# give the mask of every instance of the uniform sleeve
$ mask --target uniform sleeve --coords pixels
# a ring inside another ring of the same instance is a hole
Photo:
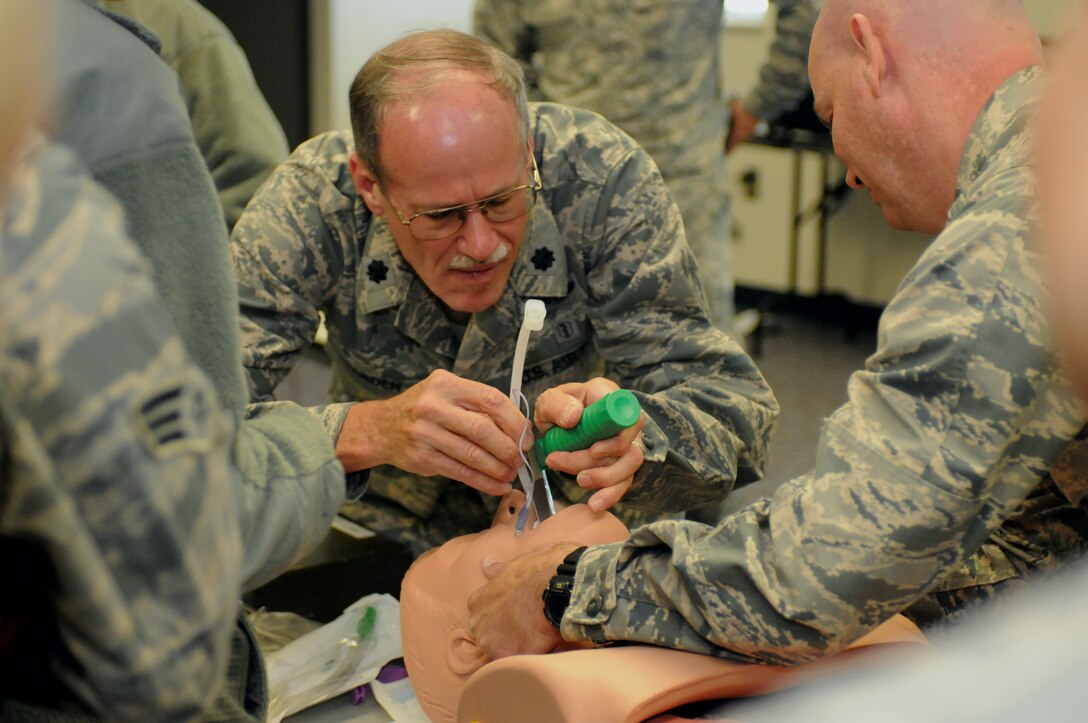
[[[322,140],[313,140],[302,146],[275,171],[251,202],[232,235],[230,247],[238,282],[243,360],[252,402],[273,401],[275,389],[297,362],[302,351],[312,343],[319,323],[319,310],[335,300],[337,283],[344,273],[345,252],[329,224],[339,226],[340,234],[356,238],[353,204],[328,179],[301,157],[322,157]],[[334,443],[351,404],[342,403],[305,408],[319,423]]]
[[[287,156],[288,148],[283,130],[257,85],[243,51],[217,19],[210,17],[217,27],[215,32],[204,33],[192,44],[180,49],[170,62],[178,73],[187,103],[196,141],[217,189],[229,231],[236,224],[247,203],[260,185]]]
[[[775,34],[769,52],[769,56],[760,69],[758,85],[745,97],[745,105],[752,114],[761,119],[773,120],[784,113],[796,108],[809,91],[809,84],[807,70],[808,54],[813,29],[822,4],[822,0],[777,0],[778,7]]]
[[[243,356],[252,401],[270,401],[277,386],[294,366],[302,350],[312,343],[319,321],[319,309],[331,293],[333,278],[342,266],[337,254],[331,253],[328,235],[319,200],[328,183],[306,168],[290,159],[276,170],[253,200],[232,234],[230,247],[239,287]]]
[[[345,491],[343,473],[327,435],[318,423],[298,424],[278,437],[267,432],[270,421],[259,431],[245,418],[248,395],[240,359],[238,296],[223,219],[213,185],[196,144],[175,74],[133,35],[82,2],[58,5],[58,25],[63,28],[57,61],[60,96],[68,102],[57,127],[58,137],[123,205],[131,237],[153,266],[155,287],[193,363],[202,369],[216,390],[218,402],[237,423],[233,457],[238,473],[232,480],[239,514],[267,510],[278,503],[292,512],[275,518],[285,525],[273,531],[262,527],[263,519],[241,519],[242,530],[264,533],[243,539],[247,570],[268,576],[280,565],[320,543],[318,524],[342,503]],[[277,555],[262,549],[260,543],[275,540]],[[300,497],[319,504],[298,508]],[[282,559],[282,551],[293,545],[293,554]],[[272,479],[264,476],[271,469],[277,473]],[[287,414],[277,409],[264,414]]]
[[[878,352],[849,382],[849,401],[826,422],[818,445],[814,470],[712,528],[679,521],[656,523],[637,530],[627,543],[592,549],[583,556],[563,634],[572,638],[635,640],[723,656],[774,663],[796,662],[835,652],[916,600],[974,552],[1041,480],[1083,423],[1083,411],[1047,353],[1041,288],[1033,261],[1013,234],[1026,235],[1024,216],[1003,211],[952,223],[907,278],[882,318]]]
[[[694,258],[686,243],[678,210],[650,157],[635,147],[612,170],[591,221],[586,244],[590,315],[610,377],[637,394],[650,420],[645,429],[646,461],[636,474],[635,484],[624,500],[633,507],[680,511],[722,498],[737,483],[747,483],[761,476],[778,406],[772,392],[748,355],[731,339],[710,324]]]
[[[537,49],[533,29],[524,19],[521,6],[521,0],[476,0],[473,18],[473,33],[516,60],[525,74],[527,90],[530,100],[540,100],[539,86],[533,64],[533,56]]]
[[[209,380],[188,359],[157,294],[146,262],[124,234],[123,218],[110,198],[91,183],[65,153],[39,148],[19,172],[0,216],[0,427],[5,498],[0,506],[2,534],[40,546],[51,559],[57,580],[52,609],[67,654],[57,659],[55,673],[100,716],[123,721],[191,720],[218,688],[238,607],[242,553],[232,490],[232,420],[219,406]]]

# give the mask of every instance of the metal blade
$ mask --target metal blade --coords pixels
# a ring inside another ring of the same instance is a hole
[[[529,458],[534,478],[532,490],[531,502],[538,521],[542,522],[555,514],[555,509],[549,481],[543,466],[540,465],[534,452],[530,450]]]

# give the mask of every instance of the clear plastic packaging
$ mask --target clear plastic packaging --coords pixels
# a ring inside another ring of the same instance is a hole
[[[279,723],[283,718],[364,684],[372,681],[384,665],[402,655],[398,600],[387,594],[365,596],[351,605],[335,620],[301,637],[268,656],[269,723]]]

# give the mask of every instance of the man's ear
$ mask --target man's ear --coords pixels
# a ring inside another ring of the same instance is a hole
[[[881,94],[881,87],[887,72],[887,61],[881,40],[876,34],[868,17],[862,14],[853,14],[849,20],[851,34],[857,46],[865,56],[866,60],[864,74],[866,82],[874,98],[879,98]]]
[[[375,175],[362,163],[356,152],[352,151],[349,156],[349,170],[357,191],[371,212],[376,216],[380,216],[386,213],[385,201],[378,189],[378,182]]]

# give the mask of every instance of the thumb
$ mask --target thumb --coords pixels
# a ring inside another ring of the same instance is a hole
[[[481,565],[483,573],[489,580],[492,579],[499,574],[504,566],[503,562],[492,556],[487,556],[482,561]]]

